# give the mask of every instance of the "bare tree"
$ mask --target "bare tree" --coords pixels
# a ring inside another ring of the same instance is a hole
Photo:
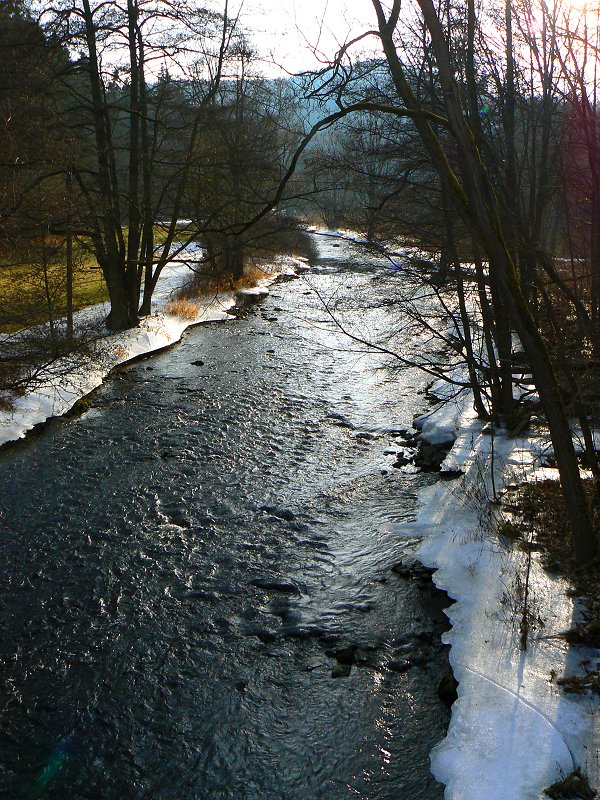
[[[178,220],[182,212],[193,150],[205,108],[214,100],[237,20],[229,18],[227,1],[221,14],[178,0],[128,0],[125,4],[87,0],[58,0],[56,5],[45,9],[43,17],[48,29],[72,47],[79,47],[85,53],[75,68],[88,79],[89,99],[81,97],[94,131],[94,168],[74,167],[73,174],[87,207],[84,221],[105,279],[112,306],[107,324],[115,330],[136,325],[140,314],[149,313],[152,294],[162,270],[176,249],[183,250],[193,236],[176,243]],[[184,139],[180,162],[174,164],[168,178],[169,192],[155,193],[155,173],[162,157],[157,136],[166,119],[158,120],[159,106],[153,106],[149,72],[160,64],[164,70],[170,65],[179,70],[199,69],[203,76],[202,95],[189,96],[186,131],[175,134]],[[118,123],[125,128],[125,160],[117,147]],[[155,227],[158,220],[168,219],[161,242],[156,242]],[[120,92],[110,85],[116,73],[124,88]],[[140,309],[141,286],[145,292]]]

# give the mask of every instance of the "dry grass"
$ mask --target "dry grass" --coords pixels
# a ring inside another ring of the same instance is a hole
[[[197,296],[200,294],[210,294],[225,291],[237,291],[243,288],[255,286],[260,281],[273,274],[273,266],[265,262],[264,264],[251,262],[244,265],[244,275],[235,281],[229,272],[208,272],[195,282],[195,287],[191,291]]]
[[[572,550],[570,529],[562,492],[558,480],[544,480],[518,485],[505,494],[505,499],[528,526],[533,526],[536,544],[541,548],[544,567],[549,571],[558,573],[574,581],[579,581],[582,577]],[[592,479],[583,482],[586,495],[591,507],[594,488]]]
[[[174,316],[180,317],[185,320],[193,321],[197,318],[199,311],[199,306],[197,302],[195,302],[187,297],[181,297],[170,301],[165,307],[165,312]]]

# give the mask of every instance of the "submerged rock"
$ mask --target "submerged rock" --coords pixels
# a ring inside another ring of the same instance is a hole
[[[356,645],[349,645],[351,646],[340,648],[333,648],[326,650],[326,655],[336,659],[339,664],[351,665],[355,663],[355,659],[357,647]]]
[[[285,521],[293,521],[295,518],[295,514],[291,510],[287,509],[281,509],[274,506],[266,505],[262,505],[258,507],[258,511],[263,511],[277,518],[281,519]]]
[[[459,684],[456,680],[452,672],[449,670],[442,678],[438,684],[437,693],[441,701],[442,701],[449,709],[458,698],[457,689]]]
[[[412,575],[412,570],[407,566],[401,562],[396,564],[391,568],[394,573],[400,577],[406,578],[410,578]]]
[[[436,637],[434,633],[430,631],[420,631],[416,633],[414,638],[419,641],[423,642],[427,644],[433,644]]]
[[[393,672],[399,673],[403,673],[409,670],[413,665],[411,661],[402,659],[396,659],[388,661],[386,665],[387,669]]]
[[[411,463],[411,459],[406,456],[403,451],[398,451],[396,455],[396,460],[391,466],[395,468],[400,468],[407,465]]]
[[[279,639],[278,634],[274,632],[267,629],[255,629],[250,632],[250,635],[256,636],[263,644],[271,644],[275,643]]]
[[[331,423],[335,426],[350,429],[354,429],[354,425],[350,422],[344,419],[336,419]]]
[[[337,678],[346,677],[350,676],[352,666],[349,664],[338,663],[333,666],[331,674],[332,678]]]
[[[256,578],[249,581],[249,585],[266,590],[299,595],[301,593],[298,587],[292,582],[276,578]]]

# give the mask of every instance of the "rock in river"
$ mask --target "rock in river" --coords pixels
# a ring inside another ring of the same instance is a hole
[[[451,671],[448,671],[441,679],[437,689],[438,698],[444,703],[449,709],[457,699],[457,689],[459,685]]]
[[[350,664],[344,664],[339,662],[334,665],[331,674],[332,678],[336,678],[347,677],[351,674],[351,668],[352,668]]]

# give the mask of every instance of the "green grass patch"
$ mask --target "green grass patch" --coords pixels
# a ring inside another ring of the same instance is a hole
[[[66,248],[64,240],[50,238],[46,241],[30,245],[28,254],[0,254],[0,333],[9,333],[53,320],[57,320],[66,316]],[[75,311],[106,301],[108,294],[102,273],[90,249],[89,242],[76,239],[73,244],[74,275],[73,280],[73,306]],[[154,233],[155,251],[159,252],[166,239],[168,226],[156,225]],[[176,247],[188,239],[180,230],[176,235],[173,244]]]
[[[66,283],[65,250],[61,248],[50,256],[46,253],[34,253],[27,262],[19,262],[10,258],[0,259],[0,333],[10,333],[28,327],[64,317],[66,313]],[[75,311],[107,300],[108,295],[102,273],[95,265],[95,260],[83,245],[74,243],[73,305]]]

